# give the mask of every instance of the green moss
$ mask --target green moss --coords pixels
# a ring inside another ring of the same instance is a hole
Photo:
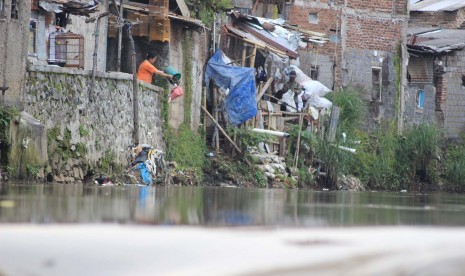
[[[207,152],[204,139],[200,134],[193,132],[187,124],[183,124],[177,133],[170,130],[168,130],[166,139],[167,145],[167,152],[168,160],[173,160],[178,164],[180,169],[190,168],[196,173],[196,179],[200,184],[203,179],[203,167],[207,164],[206,153]]]
[[[209,26],[213,23],[215,14],[219,12],[232,9],[233,7],[230,0],[186,0],[186,3],[193,12],[196,18],[200,19],[203,23]]]
[[[396,99],[395,97],[396,102],[395,104],[396,114],[399,114],[400,108],[399,103],[401,99],[400,100],[401,82],[402,77],[401,73],[402,69],[401,68],[401,59],[399,55],[399,54],[402,51],[400,45],[399,47],[398,54],[397,52],[394,56],[394,65],[396,73]]]
[[[81,137],[85,137],[89,135],[89,130],[84,127],[86,126],[80,125],[79,128],[79,132]]]
[[[75,152],[80,154],[80,156],[85,156],[85,155],[87,152],[86,146],[82,143],[78,143],[76,144],[76,148]]]
[[[192,79],[192,53],[191,49],[192,35],[192,31],[186,30],[184,35],[183,46],[183,73],[185,77],[184,92],[184,122],[190,126],[192,114],[193,86]]]
[[[13,118],[13,117],[17,116],[18,112],[16,109],[12,108],[8,108],[0,107],[0,142],[7,143],[8,143],[9,139],[9,137],[10,123]]]
[[[99,171],[109,175],[120,173],[123,171],[122,165],[118,164],[118,163],[116,159],[116,155],[112,150],[108,149],[107,149],[103,157],[99,159],[98,164],[98,169]]]

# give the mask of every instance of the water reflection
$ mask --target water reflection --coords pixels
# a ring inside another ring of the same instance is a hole
[[[105,187],[74,185],[52,185],[2,184],[0,188],[0,222],[39,223],[127,223],[169,225],[240,226],[329,226],[382,225],[465,225],[464,207],[465,196],[448,194],[422,194],[367,192],[323,192],[300,190],[246,189],[229,188],[173,187],[121,186]]]

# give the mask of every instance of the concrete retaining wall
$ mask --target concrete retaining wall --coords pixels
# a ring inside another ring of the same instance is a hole
[[[82,178],[87,172],[76,172],[75,168],[84,168],[89,171],[102,164],[102,159],[126,166],[126,148],[133,144],[132,136],[133,124],[132,75],[124,73],[97,73],[95,85],[95,100],[91,103],[88,92],[92,77],[91,71],[71,69],[48,66],[30,66],[24,96],[24,109],[41,122],[48,131],[49,173],[69,180]],[[152,85],[139,83],[139,118],[140,142],[150,144],[155,147],[164,150],[165,146],[162,135],[162,126],[160,98],[163,90]],[[85,155],[78,150],[85,147]],[[71,149],[63,149],[64,145]]]

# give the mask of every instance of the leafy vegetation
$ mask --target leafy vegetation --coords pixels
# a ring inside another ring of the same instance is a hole
[[[196,18],[200,19],[203,23],[209,26],[213,23],[215,13],[232,9],[233,7],[230,0],[187,0],[185,1],[189,8],[194,14]]]
[[[207,151],[205,141],[201,135],[193,132],[187,124],[182,124],[177,133],[172,130],[168,130],[166,138],[167,146],[167,154],[168,160],[175,161],[178,165],[180,170],[188,168],[192,169],[195,173],[197,182],[200,183],[203,179],[203,169],[208,163],[206,156]]]
[[[9,128],[12,118],[18,115],[18,111],[14,108],[10,108],[0,107],[0,141],[4,142],[8,142],[9,138]]]
[[[447,186],[451,191],[461,192],[465,192],[465,145],[453,145],[448,148],[445,165],[445,177],[449,182]]]

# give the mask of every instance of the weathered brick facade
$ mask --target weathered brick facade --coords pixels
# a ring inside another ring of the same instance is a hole
[[[296,0],[289,12],[289,21],[301,28],[326,34],[330,40],[322,47],[312,47],[299,51],[301,68],[309,76],[311,68],[318,67],[319,73],[318,80],[331,88],[346,87],[350,86],[362,88],[364,92],[363,98],[369,102],[371,123],[368,119],[366,128],[373,128],[383,118],[396,119],[397,76],[394,60],[401,58],[399,53],[400,47],[405,41],[408,18],[407,0],[383,0],[377,1],[355,0],[345,0],[325,1],[312,1]],[[379,95],[372,91],[379,91],[373,74],[379,74],[380,88]]]
[[[448,29],[465,29],[465,8],[463,8],[453,11],[424,12],[415,11],[411,11],[410,13],[409,26],[426,27],[440,27]]]

